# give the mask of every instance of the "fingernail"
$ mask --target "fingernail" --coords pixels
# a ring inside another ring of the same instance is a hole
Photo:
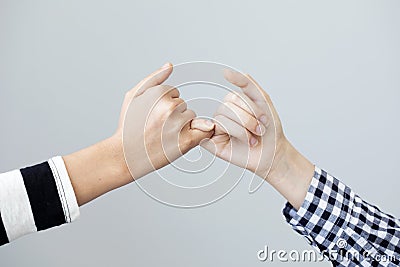
[[[267,122],[267,117],[264,115],[263,115],[258,119],[265,125],[266,125],[268,121]]]
[[[263,135],[265,131],[264,128],[265,130],[264,126],[260,125],[259,124],[256,128],[256,133],[260,135]]]
[[[251,136],[250,143],[251,146],[256,146],[258,142],[258,140],[256,138],[252,137]]]
[[[165,63],[162,67],[162,69],[166,68],[170,66],[170,63],[169,62]]]

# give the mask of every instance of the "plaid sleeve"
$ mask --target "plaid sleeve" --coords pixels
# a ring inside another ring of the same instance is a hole
[[[283,208],[283,213],[287,221],[295,231],[306,238],[312,246],[321,253],[336,266],[400,266],[400,221],[392,216],[381,211],[375,206],[368,203],[355,194],[354,191],[334,177],[315,166],[315,171],[304,202],[298,211],[289,203]]]

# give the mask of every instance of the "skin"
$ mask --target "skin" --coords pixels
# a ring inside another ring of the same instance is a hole
[[[219,157],[241,167],[246,168],[267,181],[297,209],[302,205],[313,175],[314,167],[304,156],[299,153],[285,137],[279,117],[267,93],[248,75],[230,71],[224,73],[226,79],[242,91],[228,94],[215,114],[215,124],[196,118],[193,111],[188,110],[177,89],[162,84],[172,72],[172,65],[168,63],[143,80],[126,94],[122,107],[118,127],[114,134],[105,140],[82,150],[63,157],[79,204],[82,205],[112,190],[125,185],[147,174],[168,164],[199,144]],[[130,168],[127,166],[124,156],[124,144],[127,149],[126,153]],[[135,127],[130,124],[124,125],[125,119],[135,121]],[[163,147],[164,153],[160,152]]]
[[[202,146],[219,157],[234,164],[247,169],[264,179],[269,183],[280,193],[297,209],[302,205],[310,184],[314,171],[314,166],[304,156],[300,154],[286,138],[277,112],[269,96],[251,76],[227,70],[223,73],[227,81],[240,88],[241,92],[231,92],[225,98],[222,105],[217,110],[214,117],[216,124],[215,132],[211,139],[202,143]]]
[[[148,76],[132,89],[126,93],[117,129],[113,135],[105,140],[79,151],[63,157],[79,205],[82,205],[112,190],[125,185],[147,174],[168,164],[199,144],[200,141],[213,135],[214,124],[209,121],[195,118],[195,113],[187,108],[183,100],[179,98],[179,91],[171,86],[161,85],[173,71],[172,65],[168,63],[161,68]],[[123,139],[123,133],[127,134],[129,142],[125,144],[127,159],[132,167],[130,172],[124,157]],[[125,119],[130,120],[135,123],[126,123]],[[164,149],[165,153],[159,153]]]

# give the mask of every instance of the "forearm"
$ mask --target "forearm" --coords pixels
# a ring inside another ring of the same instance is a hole
[[[78,203],[80,206],[112,190],[127,184],[133,181],[128,169],[126,166],[124,158],[121,138],[116,135],[89,147],[63,157],[71,182],[75,192]]]
[[[294,208],[299,209],[304,201],[306,195],[312,178],[314,173],[314,165],[295,149],[291,143],[286,140],[280,152],[275,158],[274,166],[266,179],[282,196],[286,198],[289,203],[291,203]]]

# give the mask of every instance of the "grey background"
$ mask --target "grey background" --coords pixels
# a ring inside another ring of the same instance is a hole
[[[5,171],[41,161],[58,154],[62,155],[72,152],[108,137],[115,129],[124,92],[146,75],[167,61],[177,63],[195,60],[207,60],[225,63],[252,74],[270,94],[280,115],[289,139],[311,160],[340,178],[364,198],[396,216],[400,215],[398,196],[399,180],[397,172],[400,128],[398,124],[400,85],[400,30],[399,1],[144,1],[8,1],[0,0],[0,115],[1,132],[0,145],[0,171]],[[112,192],[81,208],[81,218],[73,224],[25,237],[0,249],[1,266],[275,266],[279,263],[258,262],[256,253],[266,245],[273,249],[309,249],[307,243],[287,226],[281,214],[284,200],[266,184],[254,195],[247,194],[247,177],[223,200],[204,208],[188,210],[172,208],[154,201],[133,184]],[[295,266],[309,266],[311,263],[291,263]],[[330,266],[327,262],[318,265]]]

